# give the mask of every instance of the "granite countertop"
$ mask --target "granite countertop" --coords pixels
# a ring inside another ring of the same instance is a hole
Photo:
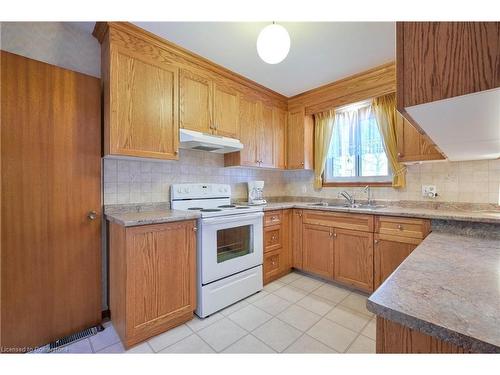
[[[187,220],[197,219],[201,217],[200,213],[176,210],[164,209],[158,209],[160,210],[125,212],[107,212],[106,215],[107,220],[121,225],[126,227],[153,224],[164,223]]]
[[[397,269],[368,299],[367,306],[369,310],[380,316],[476,352],[493,352],[500,353],[500,241],[497,233],[490,238],[465,236],[449,233],[432,232]]]
[[[439,209],[414,207],[388,206],[381,208],[374,209],[322,206],[314,206],[314,202],[284,201],[285,202],[272,202],[264,206],[264,211],[280,209],[296,208],[320,210],[336,212],[344,212],[396,216],[419,218],[475,222],[490,223],[496,223],[500,224],[500,211],[486,210],[469,210],[447,209]]]

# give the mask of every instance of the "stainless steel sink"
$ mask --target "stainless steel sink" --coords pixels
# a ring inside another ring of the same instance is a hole
[[[348,204],[330,203],[324,202],[321,202],[317,203],[313,203],[309,204],[310,206],[317,207],[329,207],[343,209],[368,209],[372,210],[385,208],[387,206],[383,205],[363,204],[354,204],[350,205]]]

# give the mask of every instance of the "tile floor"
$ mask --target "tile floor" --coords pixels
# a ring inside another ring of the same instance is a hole
[[[94,336],[60,349],[64,353],[237,353],[375,353],[375,316],[366,309],[366,296],[332,284],[301,274],[293,272],[265,286],[264,290],[221,311],[203,320],[196,317],[191,321],[153,338],[126,351],[110,322],[104,324],[105,330]]]

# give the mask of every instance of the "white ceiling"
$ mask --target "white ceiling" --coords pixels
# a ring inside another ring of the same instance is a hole
[[[291,46],[289,54],[283,62],[275,65],[270,65],[262,61],[257,55],[256,42],[260,30],[271,22],[134,22],[134,24],[183,47],[286,96],[291,96],[393,60],[395,56],[395,24],[391,22],[288,22],[279,23],[288,30],[291,40]]]

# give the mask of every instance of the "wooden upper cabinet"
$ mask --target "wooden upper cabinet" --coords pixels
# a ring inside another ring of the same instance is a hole
[[[403,109],[407,107],[495,88],[500,86],[500,22],[398,22],[396,30],[397,76],[397,84],[398,108],[404,114]]]
[[[258,143],[256,121],[257,123],[258,101],[244,97],[241,97],[239,107],[240,139],[244,146],[244,147],[241,151],[228,154],[225,154],[225,165],[259,166],[257,154],[257,141]]]
[[[279,108],[273,108],[273,119],[274,141],[274,164],[276,168],[285,169],[286,167],[286,142],[287,120],[287,112]]]
[[[214,108],[213,115],[213,127],[217,135],[239,139],[240,137],[239,112],[240,99],[238,91],[225,85],[217,83],[213,85]]]
[[[290,112],[288,117],[287,136],[287,169],[313,169],[313,120],[312,116],[306,116],[304,108]]]
[[[211,133],[213,128],[212,121],[212,89],[213,85],[211,80],[207,77],[194,71],[182,69],[180,75],[180,102],[179,106],[180,122],[180,127],[186,129],[207,133]]]
[[[408,121],[396,111],[396,128],[398,151],[398,160],[401,162],[409,162],[431,160],[443,160],[445,158],[436,148],[428,137],[427,135],[422,134]]]
[[[338,281],[350,285],[368,292],[373,291],[373,233],[342,229],[335,229],[334,233],[335,245],[335,267],[334,278]]]
[[[274,161],[274,138],[273,115],[273,107],[271,107],[262,103],[259,103],[259,113],[260,115],[257,123],[258,145],[258,152],[259,166],[264,167],[271,168],[275,166]]]
[[[302,270],[313,273],[331,280],[334,278],[334,249],[333,228],[318,225],[304,224],[303,227],[302,249],[303,253],[302,260]]]
[[[104,58],[103,67],[103,79],[105,87],[104,113],[105,121],[105,154],[166,159],[178,159],[178,68],[173,65],[155,62],[140,58],[123,48],[106,46],[103,55],[110,51],[110,55]]]

